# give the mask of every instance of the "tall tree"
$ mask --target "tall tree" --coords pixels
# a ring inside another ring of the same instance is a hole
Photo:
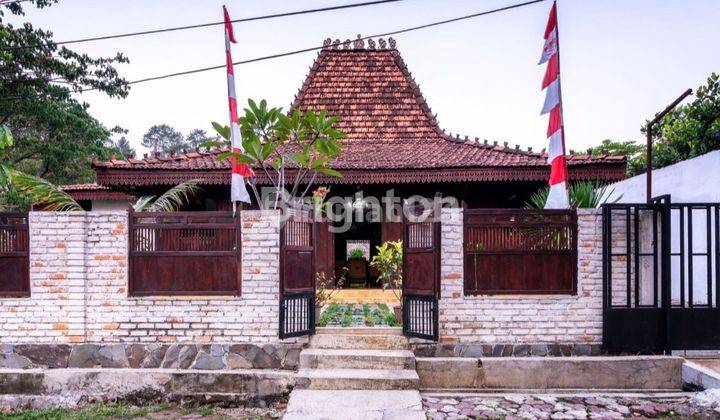
[[[218,141],[220,137],[217,135],[213,136],[209,136],[205,130],[201,129],[193,129],[185,138],[185,142],[190,149],[197,149],[206,150],[207,148],[203,146],[203,143],[210,141]]]
[[[135,148],[134,150],[129,142],[124,135],[118,141],[114,143],[114,147],[121,153],[123,157],[127,159],[130,158],[135,158],[136,154]]]
[[[183,135],[167,124],[160,124],[158,125],[154,125],[144,134],[142,141],[142,145],[150,149],[153,155],[162,154],[178,153],[179,152],[186,148]]]
[[[17,169],[32,174],[42,176],[55,183],[82,182],[93,180],[94,174],[89,165],[93,157],[108,158],[110,152],[105,143],[111,131],[89,114],[87,104],[79,102],[71,95],[87,89],[93,89],[104,93],[111,97],[125,97],[128,92],[127,82],[119,76],[113,65],[120,63],[127,63],[127,59],[119,53],[112,57],[96,58],[75,52],[54,42],[51,32],[36,28],[30,23],[14,26],[6,21],[5,14],[23,16],[23,8],[32,5],[41,8],[54,4],[58,0],[29,0],[22,2],[0,2],[0,124],[4,124],[12,130],[14,137],[14,147],[0,151],[0,161],[13,165]]]

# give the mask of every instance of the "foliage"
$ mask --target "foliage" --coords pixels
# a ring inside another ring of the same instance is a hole
[[[608,191],[608,186],[599,184],[592,181],[580,181],[571,184],[568,193],[570,204],[572,208],[596,208],[605,202],[613,194],[614,189]],[[549,194],[549,187],[547,186],[535,192],[525,204],[525,208],[530,209],[540,209],[544,208]],[[612,202],[617,202],[623,195],[615,198]]]
[[[375,305],[363,304],[361,310],[358,305],[350,304],[343,304],[333,303],[323,312],[316,325],[323,327],[330,325],[335,326],[350,327],[353,323],[353,319],[362,315],[362,322],[366,327],[383,326],[395,327],[400,325],[399,321],[386,305],[382,304]]]
[[[195,195],[201,188],[198,186],[199,180],[191,180],[177,185],[171,188],[159,196],[141,196],[133,206],[134,211],[141,212],[168,212],[179,211],[190,202],[191,197]]]
[[[332,296],[340,290],[344,284],[347,272],[347,268],[343,267],[343,272],[337,279],[333,277],[329,277],[323,272],[317,272],[315,276],[316,282],[316,289],[315,302],[316,306],[323,306],[332,300]]]
[[[185,138],[185,142],[189,149],[195,149],[204,150],[208,149],[203,144],[209,141],[218,141],[220,136],[209,136],[205,130],[201,129],[193,129]]]
[[[597,156],[607,154],[613,156],[626,156],[627,160],[627,172],[629,176],[633,176],[645,171],[646,161],[646,148],[644,144],[639,144],[633,140],[623,141],[614,141],[610,139],[606,139],[602,141],[601,145],[593,147],[590,151],[592,155]]]
[[[402,285],[403,257],[403,245],[402,241],[388,241],[376,247],[378,253],[373,258],[370,265],[378,270],[384,291],[390,288],[401,303],[400,292]]]
[[[653,168],[660,168],[716,150],[720,149],[720,76],[713,72],[708,78],[706,84],[697,88],[695,94],[695,100],[690,103],[676,107],[654,126],[652,135],[653,149]],[[592,149],[593,154],[601,154],[605,148],[611,153],[628,155],[628,175],[633,176],[645,172],[647,165],[647,156],[645,140],[637,143],[632,141],[617,142],[607,139],[601,145]],[[641,133],[646,134],[646,125],[641,128]]]
[[[0,111],[0,124],[6,125],[14,134],[14,147],[0,151],[0,161],[20,171],[45,178],[54,183],[88,182],[94,178],[94,171],[89,167],[94,155],[104,160],[109,157],[110,151],[104,144],[112,132],[88,113],[88,105],[73,98],[71,93],[93,88],[111,97],[125,97],[128,92],[127,82],[118,75],[114,65],[128,61],[121,53],[111,57],[93,58],[86,54],[78,53],[53,42],[52,33],[34,27],[29,22],[14,27],[3,18],[6,12],[20,16],[28,5],[43,7],[52,5],[55,0],[29,0],[24,2],[0,2]]]
[[[136,157],[136,152],[124,135],[117,142],[113,143],[113,147],[122,155],[121,157],[125,159],[131,159]]]
[[[0,125],[0,152],[7,148],[11,147],[13,144],[13,138],[11,130],[5,125]],[[12,168],[11,164],[0,163],[0,191],[4,191],[7,187],[9,179],[10,172]]]
[[[153,413],[158,413],[169,409],[169,406],[165,404],[143,407],[133,407],[123,403],[115,403],[113,404],[93,404],[74,410],[62,407],[32,410],[17,412],[3,413],[2,418],[6,419],[29,420],[53,420],[57,419],[74,420],[104,419],[109,418],[120,418],[124,419],[139,418],[144,418]]]
[[[10,180],[12,185],[33,199],[37,203],[41,204],[45,210],[52,211],[83,211],[82,207],[71,197],[65,192],[55,185],[44,179],[17,171],[12,170]]]
[[[355,249],[351,249],[348,253],[348,259],[366,259],[365,253],[363,249],[359,248],[353,248]]]
[[[182,152],[186,147],[183,136],[179,131],[177,131],[168,124],[160,124],[151,126],[143,136],[141,144],[145,147],[149,148],[152,152],[153,156],[157,156],[159,154],[173,154]]]
[[[243,151],[237,152],[230,151],[217,155],[220,160],[234,157],[241,163],[252,165],[262,171],[274,188],[276,195],[275,202],[269,207],[277,208],[279,202],[284,205],[295,205],[302,201],[313,185],[318,174],[341,177],[340,173],[332,168],[332,162],[342,153],[342,145],[339,140],[347,136],[333,126],[340,118],[336,116],[327,116],[327,112],[323,110],[318,113],[308,110],[304,114],[296,109],[288,115],[283,114],[281,108],[268,108],[266,100],[261,100],[259,104],[250,99],[244,115],[239,119],[242,139]],[[230,147],[230,127],[213,122],[213,126],[225,141],[204,143],[208,147]],[[250,183],[253,193],[261,208],[268,207],[263,202],[254,184]],[[285,186],[289,187],[289,192],[285,193]],[[301,192],[301,185],[305,187]]]

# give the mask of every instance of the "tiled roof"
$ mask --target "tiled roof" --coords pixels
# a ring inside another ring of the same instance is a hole
[[[119,191],[104,185],[100,185],[96,183],[90,183],[86,184],[77,184],[61,185],[58,187],[76,200],[112,200],[127,201],[137,199],[133,195],[123,191]]]
[[[329,115],[342,116],[336,127],[348,135],[342,155],[332,165],[340,171],[364,171],[431,170],[461,168],[487,169],[492,168],[522,168],[530,169],[548,166],[546,153],[510,147],[505,143],[461,139],[447,134],[439,127],[417,84],[408,70],[398,51],[394,48],[372,49],[356,44],[354,49],[343,49],[330,45],[321,51],[293,103],[293,108],[319,110],[326,109]],[[217,152],[204,153],[195,151],[174,156],[164,157],[96,162],[95,168],[183,170],[187,171],[230,170],[228,161],[218,161],[213,157]],[[617,173],[624,172],[625,157],[576,155],[571,154],[568,159],[572,174],[572,167],[599,166],[612,165]]]

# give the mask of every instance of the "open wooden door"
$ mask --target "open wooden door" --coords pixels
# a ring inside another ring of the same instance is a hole
[[[406,214],[414,217],[405,217],[403,233],[403,279],[402,288],[403,310],[403,333],[408,336],[438,341],[439,336],[438,325],[439,311],[438,307],[440,270],[440,222],[434,216],[438,209],[426,209],[422,207],[408,208]]]
[[[280,241],[280,290],[279,335],[280,339],[314,334],[315,329],[314,309],[315,305],[315,244],[316,232],[311,210],[288,210],[288,217],[281,230]]]

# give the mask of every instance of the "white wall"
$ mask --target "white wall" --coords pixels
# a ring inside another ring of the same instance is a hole
[[[665,167],[653,170],[652,183],[652,196],[671,194],[673,202],[720,202],[720,151],[714,151],[704,155]],[[612,201],[622,194],[619,203],[641,203],[646,201],[646,175],[642,174],[613,184],[608,187],[608,191],[614,190],[608,201]]]
[[[670,166],[654,170],[652,180],[652,196],[670,194],[672,203],[720,203],[720,151],[714,151],[704,155],[683,161]],[[644,203],[646,199],[646,173],[612,184],[607,189],[612,192],[607,200],[611,202],[619,197],[618,203]],[[693,303],[698,305],[707,304],[707,257],[697,255],[693,260]],[[692,209],[692,252],[706,253],[707,233],[707,215],[705,209]],[[675,256],[671,258],[672,297],[674,302],[679,302],[680,296],[681,260],[679,256]],[[676,253],[680,251],[680,217],[679,210],[672,210],[671,215],[671,252]],[[689,281],[689,233],[686,227],[684,234],[685,244],[684,278],[686,304],[688,299]],[[651,244],[652,236],[652,224],[648,212],[641,222],[641,240],[643,244]],[[652,271],[651,267],[642,267],[641,286],[645,291],[652,291],[651,275]],[[716,221],[715,216],[711,214],[710,223],[711,241],[710,252],[716,256],[714,233]],[[711,262],[711,273],[713,302],[716,295],[715,263]],[[688,211],[684,215],[687,225]]]

